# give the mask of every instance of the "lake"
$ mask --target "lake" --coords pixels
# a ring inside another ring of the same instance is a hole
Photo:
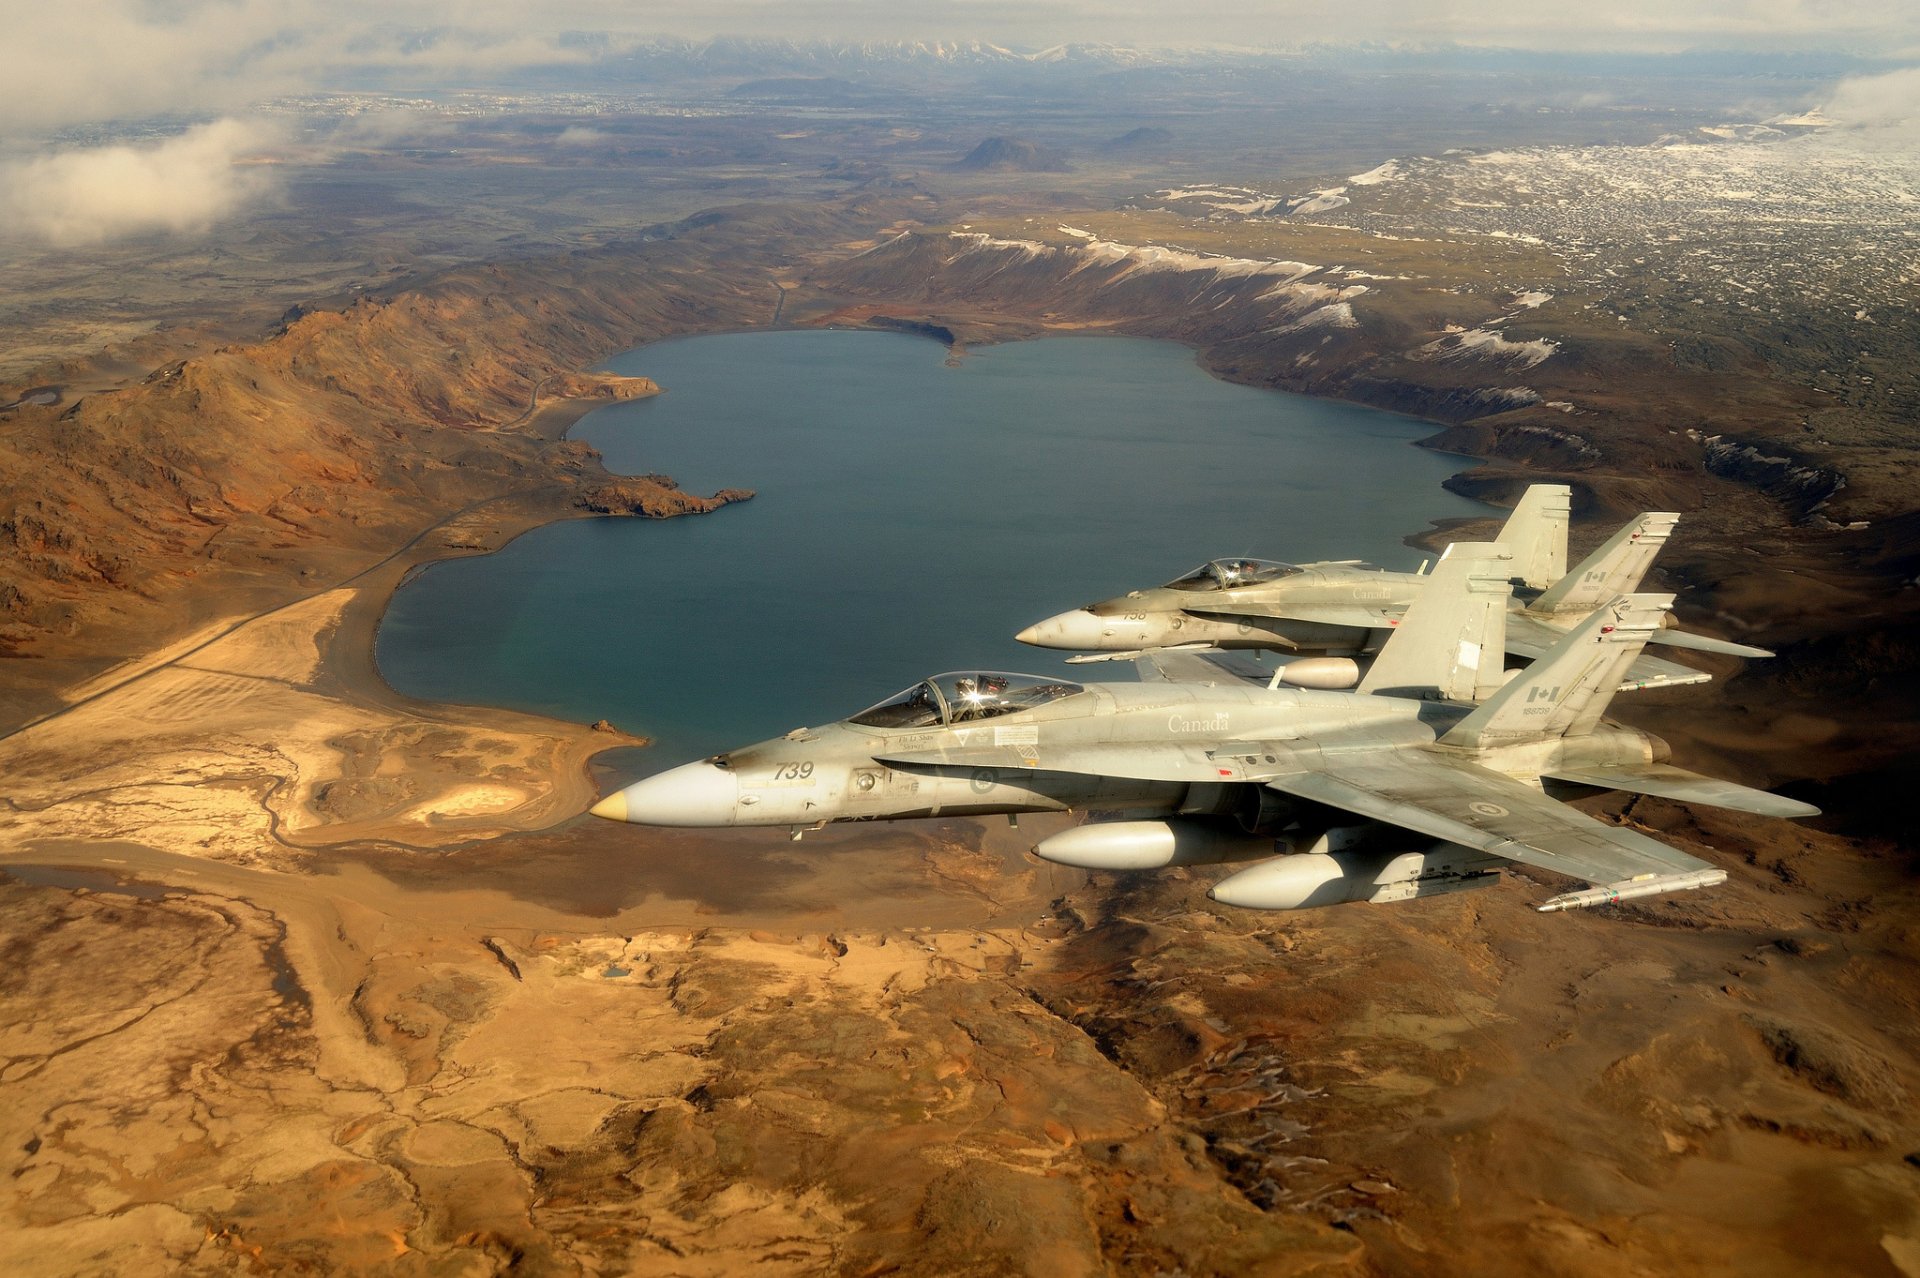
[[[528,532],[494,555],[430,565],[398,591],[377,636],[378,666],[395,689],[426,700],[494,705],[587,722],[604,718],[657,741],[640,773],[851,714],[930,673],[967,667],[1131,680],[1131,666],[1065,667],[1059,654],[1018,645],[1011,635],[1042,616],[1173,578],[1209,557],[1244,554],[1287,560],[1359,558],[1408,570],[1422,558],[1401,541],[1437,518],[1488,513],[1439,487],[1460,460],[1410,445],[1433,428],[1372,409],[1222,383],[1177,344],[1114,337],[1054,338],[978,349],[951,366],[944,347],[923,337],[860,331],[771,331],[669,340],[612,359],[605,368],[655,378],[667,394],[595,410],[573,428],[617,473],[665,472],[694,493],[746,486],[760,495],[712,514],[661,521],[607,518],[563,522]]]

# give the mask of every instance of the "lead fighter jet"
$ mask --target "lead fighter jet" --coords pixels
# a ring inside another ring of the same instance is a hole
[[[1512,556],[1501,544],[1452,546],[1355,692],[1308,690],[1248,681],[1203,653],[1160,651],[1139,658],[1142,683],[1087,683],[985,671],[934,676],[842,722],[813,727],[667,771],[611,794],[591,809],[596,816],[664,827],[790,826],[798,834],[829,822],[1083,809],[1117,814],[1049,837],[1033,849],[1042,859],[1089,868],[1123,869],[1260,860],[1211,888],[1216,901],[1255,908],[1297,908],[1353,900],[1385,902],[1491,885],[1513,861],[1591,884],[1540,905],[1550,911],[1721,883],[1726,872],[1630,829],[1601,823],[1551,798],[1553,792],[1611,788],[1784,817],[1816,814],[1810,805],[1671,767],[1664,741],[1601,717],[1627,669],[1654,631],[1672,596],[1622,595],[1588,616],[1529,668],[1508,678],[1502,661]]]
[[[1345,688],[1357,681],[1359,667],[1341,657],[1371,651],[1429,583],[1425,575],[1382,570],[1354,560],[1292,564],[1260,559],[1215,559],[1160,588],[1141,590],[1049,617],[1017,633],[1020,642],[1087,654],[1201,646],[1337,654],[1332,660],[1294,660],[1283,679],[1308,687]],[[1513,550],[1514,595],[1505,640],[1508,653],[1529,660],[1543,655],[1574,624],[1617,596],[1636,590],[1680,517],[1671,513],[1645,513],[1624,527],[1569,573],[1566,566],[1571,489],[1562,485],[1532,485],[1516,506],[1497,540]],[[1688,666],[1643,654],[1624,670],[1623,689],[1706,682],[1712,676]],[[1767,650],[1670,629],[1657,629],[1649,638],[1653,643],[1748,658],[1772,656]]]

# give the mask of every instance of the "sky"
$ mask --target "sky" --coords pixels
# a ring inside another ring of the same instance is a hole
[[[593,46],[616,51],[645,39],[729,36],[810,40],[981,40],[1028,50],[1077,41],[1170,49],[1203,46],[1284,49],[1315,43],[1447,44],[1574,53],[1712,50],[1781,54],[1833,52],[1890,60],[1887,72],[1862,74],[1838,86],[1826,110],[1836,121],[1920,142],[1920,71],[1897,63],[1920,63],[1920,0],[1608,0],[1604,5],[1516,4],[1509,0],[928,0],[548,0],[536,10],[521,0],[86,0],[80,4],[0,0],[8,58],[0,89],[0,218],[49,245],[68,248],[147,233],[196,234],[272,189],[272,176],[260,166],[280,136],[251,106],[272,98],[351,86],[415,90],[492,87],[522,68],[584,64]],[[157,116],[175,117],[182,132],[138,142],[75,141],[72,130]]]

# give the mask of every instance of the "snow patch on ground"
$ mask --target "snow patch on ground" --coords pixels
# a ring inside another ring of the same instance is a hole
[[[1217,211],[1230,212],[1246,216],[1254,216],[1270,214],[1285,202],[1278,199],[1261,199],[1239,202],[1213,202],[1211,206]]]
[[[968,251],[1014,250],[1028,257],[1037,256],[1049,250],[1049,246],[1036,242],[998,238],[985,233],[972,233],[950,232],[950,238],[966,242]]]
[[[1511,341],[1488,329],[1468,329],[1450,333],[1407,354],[1412,358],[1443,363],[1453,363],[1472,359],[1523,369],[1534,368],[1559,351],[1559,343],[1544,338],[1521,342]]]
[[[1294,280],[1284,280],[1258,295],[1254,300],[1258,302],[1284,300],[1290,312],[1297,313],[1313,306],[1348,301],[1366,292],[1365,286],[1356,285],[1340,287],[1319,283],[1301,283]]]
[[[985,252],[1004,256],[990,267],[995,271],[1041,258],[1069,278],[1092,270],[1104,274],[1095,287],[1119,287],[1151,275],[1177,275],[1193,293],[1189,306],[1267,305],[1271,333],[1324,332],[1329,339],[1334,330],[1359,328],[1352,301],[1370,291],[1366,284],[1335,280],[1333,269],[1290,260],[1237,258],[1157,245],[1135,245],[1096,239],[1057,244],[995,238],[985,233],[947,232],[956,260]]]
[[[1287,202],[1284,198],[1249,188],[1214,186],[1193,186],[1155,191],[1147,198],[1166,202],[1193,201],[1204,204],[1212,214],[1231,214],[1245,217],[1266,216],[1282,210]]]
[[[1514,300],[1515,305],[1528,309],[1534,309],[1552,300],[1554,295],[1549,293],[1533,291],[1517,294]]]
[[[1286,324],[1266,330],[1269,335],[1287,334],[1317,329],[1352,329],[1360,327],[1349,302],[1340,301],[1317,307],[1298,319]]]
[[[1071,245],[1051,245],[1035,241],[1002,239],[982,233],[949,232],[948,239],[960,243],[963,254],[979,251],[1015,251],[1028,258],[1052,254],[1067,254],[1076,259],[1073,273],[1096,267],[1120,267],[1126,275],[1165,272],[1208,274],[1216,282],[1240,278],[1274,279],[1280,289],[1322,268],[1297,261],[1240,258],[1152,245],[1132,245],[1092,238]],[[1362,285],[1342,290],[1327,289],[1331,295],[1350,296],[1365,291]],[[1273,295],[1271,289],[1261,297]]]
[[[1209,271],[1222,278],[1272,274],[1278,272],[1294,277],[1315,269],[1304,264],[1208,255],[1190,251],[1152,246],[1112,245],[1122,249],[1138,271]]]
[[[1096,238],[1092,232],[1079,228],[1062,225],[1057,228],[1061,233],[1083,240],[1092,240]]]
[[[1472,397],[1478,401],[1495,407],[1501,411],[1531,406],[1540,402],[1541,397],[1533,388],[1522,386],[1499,388],[1483,388],[1474,392]]]
[[[1233,199],[1245,196],[1250,193],[1242,189],[1230,190],[1210,187],[1189,187],[1163,190],[1154,193],[1156,198],[1171,200],[1194,199]]]
[[[1347,184],[1354,186],[1369,186],[1403,179],[1404,175],[1401,171],[1397,160],[1390,159],[1384,163],[1366,172],[1348,177]]]
[[[1709,136],[1730,141],[1758,141],[1782,136],[1781,130],[1762,124],[1730,124],[1717,126],[1701,126],[1698,131]]]
[[[1289,216],[1296,217],[1308,216],[1326,212],[1346,206],[1352,202],[1345,196],[1346,187],[1340,186],[1310,193],[1310,198],[1292,208]]]

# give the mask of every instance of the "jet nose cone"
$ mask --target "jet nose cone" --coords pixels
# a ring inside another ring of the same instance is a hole
[[[605,798],[591,809],[593,815],[640,824],[675,827],[712,827],[733,825],[737,813],[738,783],[735,775],[710,763],[700,762],[674,768],[629,786]]]
[[[1109,638],[1101,633],[1108,628],[1103,620],[1085,609],[1075,609],[1040,621],[1022,630],[1015,636],[1018,641],[1034,646],[1077,651],[1097,649],[1109,645]]]

